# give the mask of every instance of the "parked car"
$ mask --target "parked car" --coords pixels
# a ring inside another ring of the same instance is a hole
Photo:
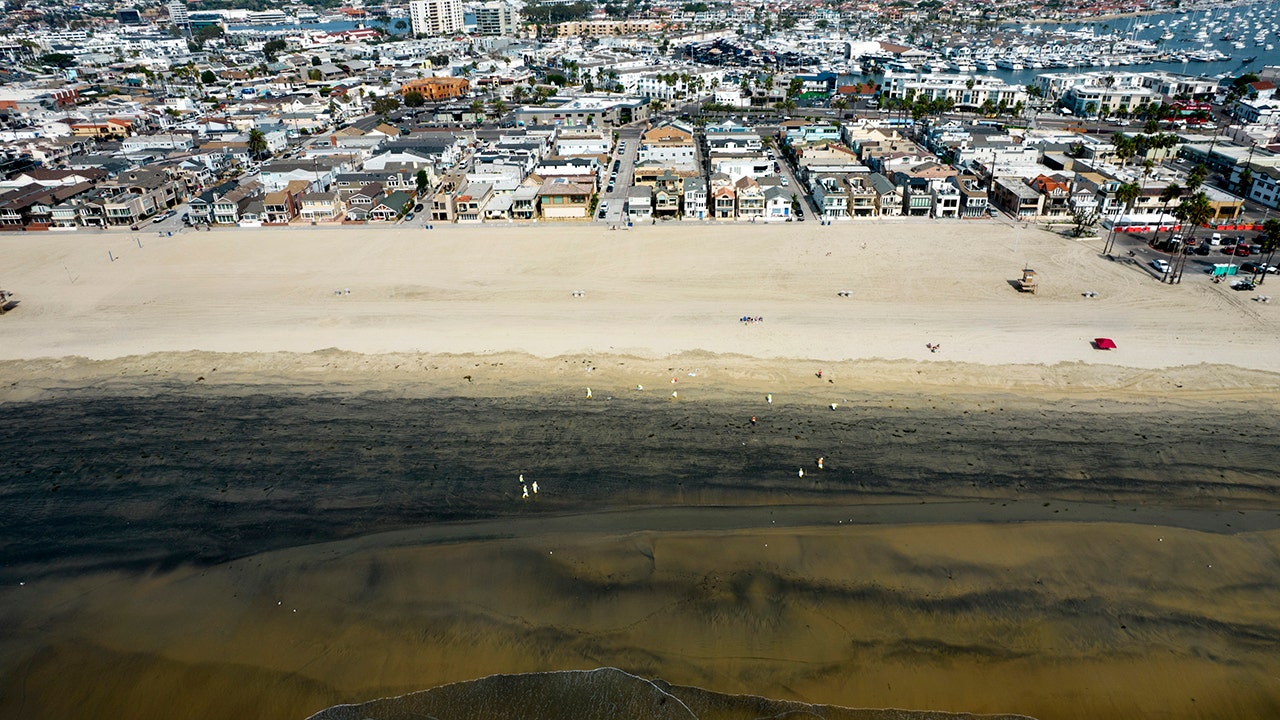
[[[1224,247],[1222,251],[1224,254],[1233,255],[1241,257],[1247,257],[1251,255],[1248,246],[1242,245],[1237,245],[1235,246],[1230,246]]]
[[[1200,244],[1194,248],[1194,254],[1201,256],[1206,256],[1211,253],[1211,249],[1209,245],[1205,244]]]
[[[1267,265],[1262,262],[1245,262],[1240,267],[1240,271],[1247,273],[1266,273],[1273,274],[1277,273],[1278,268],[1273,265]]]
[[[1256,284],[1251,280],[1239,280],[1232,283],[1230,287],[1234,290],[1241,291],[1250,291],[1256,289]]]
[[[414,206],[413,211],[414,212],[421,212],[423,208],[424,207],[422,203],[419,203]]]
[[[1169,272],[1170,268],[1169,262],[1163,259],[1158,258],[1156,259],[1152,259],[1149,263],[1157,272],[1165,273]]]
[[[405,221],[410,221],[414,219],[415,215],[413,212],[409,212],[405,217]]]

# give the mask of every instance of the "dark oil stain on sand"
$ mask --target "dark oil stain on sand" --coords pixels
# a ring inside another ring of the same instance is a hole
[[[758,398],[692,403],[646,396],[588,401],[544,397],[403,399],[371,394],[330,396],[222,392],[121,396],[74,393],[56,399],[6,405],[0,436],[0,572],[207,563],[279,548],[447,521],[644,506],[710,506],[934,499],[967,500],[1067,499],[1091,502],[1138,502],[1191,507],[1275,507],[1280,455],[1280,423],[1275,414],[1252,413],[1241,423],[1242,406],[1143,412],[1102,402],[1064,412],[1053,402],[936,401],[927,409],[878,402],[840,406],[760,405]],[[522,502],[520,474],[540,484],[536,502]]]

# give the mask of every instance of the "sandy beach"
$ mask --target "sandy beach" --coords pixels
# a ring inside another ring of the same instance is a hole
[[[1163,286],[1137,263],[1099,261],[1100,240],[1080,241],[997,222],[904,222],[820,226],[812,222],[768,226],[667,224],[618,232],[595,226],[462,227],[423,231],[324,229],[227,230],[162,238],[134,234],[5,236],[0,241],[6,262],[3,283],[22,303],[5,317],[0,359],[78,356],[100,359],[169,351],[304,352],[333,348],[361,353],[485,354],[508,351],[544,357],[586,353],[663,357],[693,351],[768,359],[904,359],[1004,365],[1079,362],[1150,369],[1211,363],[1280,371],[1273,344],[1280,304],[1264,305],[1196,274],[1196,257],[1181,287]],[[1009,285],[1026,265],[1038,269],[1042,290],[1021,296]],[[1098,335],[1115,338],[1119,351],[1099,354],[1089,343]],[[762,323],[743,325],[742,316],[764,317]],[[941,354],[931,357],[927,343],[941,344]]]
[[[1181,286],[1162,285],[1137,262],[1099,258],[1101,240],[1074,240],[1034,228],[984,221],[752,226],[659,225],[627,231],[571,226],[448,228],[422,232],[304,229],[141,235],[0,235],[4,286],[21,304],[0,318],[0,621],[0,717],[304,718],[336,703],[356,703],[489,675],[607,667],[711,691],[853,707],[1024,714],[1038,718],[1274,718],[1280,711],[1280,493],[1280,305],[1260,303],[1189,270]],[[1021,295],[1010,284],[1026,265],[1038,270],[1041,292]],[[1118,350],[1096,351],[1091,339],[1114,337]]]

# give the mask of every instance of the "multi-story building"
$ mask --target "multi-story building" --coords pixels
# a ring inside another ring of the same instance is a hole
[[[183,32],[190,32],[190,22],[187,5],[183,0],[171,0],[167,5],[168,12],[171,26],[178,29]]]
[[[651,20],[588,20],[564,22],[554,26],[553,32],[559,37],[572,37],[585,36],[598,37],[628,35],[655,32],[659,32],[665,27],[663,22]]]
[[[418,92],[428,101],[445,100],[466,95],[470,90],[469,81],[463,78],[445,77],[431,77],[410,80],[401,86],[401,95],[411,92]]]
[[[684,216],[689,219],[703,220],[708,216],[708,197],[706,181],[702,177],[688,178],[684,184]]]
[[[475,21],[476,33],[482,35],[510,35],[515,33],[518,28],[519,20],[519,14],[514,7],[500,0],[472,5],[471,10]]]
[[[412,30],[417,35],[442,35],[462,31],[464,24],[462,0],[412,0],[409,5]]]
[[[681,166],[696,166],[696,150],[692,130],[675,123],[668,123],[646,131],[641,137],[637,156],[638,161]]]
[[[1011,107],[1028,100],[1025,86],[1007,83],[997,78],[988,76],[972,76],[961,74],[927,74],[886,76],[881,92],[881,96],[898,99],[910,96],[917,99],[930,100],[948,98],[958,107],[978,107],[989,101],[993,105]]]

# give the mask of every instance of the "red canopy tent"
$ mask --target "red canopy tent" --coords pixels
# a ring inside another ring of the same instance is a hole
[[[1095,338],[1093,342],[1096,349],[1103,350],[1112,350],[1117,348],[1116,342],[1109,338]]]

